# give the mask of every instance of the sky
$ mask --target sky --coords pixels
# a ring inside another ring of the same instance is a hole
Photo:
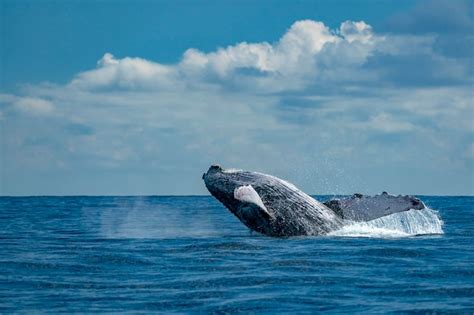
[[[441,195],[474,195],[474,36],[473,1],[104,1],[18,1],[2,0],[0,4],[0,195],[184,195],[207,194],[201,176],[211,164],[218,163],[224,167],[258,171],[285,178],[310,194],[379,193]]]

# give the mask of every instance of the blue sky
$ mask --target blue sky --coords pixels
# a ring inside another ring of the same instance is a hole
[[[1,195],[150,194],[206,194],[200,176],[210,164],[217,162],[226,167],[263,171],[288,179],[309,193],[376,193],[384,190],[394,193],[429,194],[474,194],[474,153],[473,54],[474,40],[473,1],[264,1],[260,2],[192,1],[66,1],[1,1],[0,6],[0,53]]]

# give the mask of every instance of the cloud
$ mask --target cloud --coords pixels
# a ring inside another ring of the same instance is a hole
[[[176,70],[171,67],[152,62],[139,58],[131,58],[127,57],[119,60],[114,58],[113,54],[107,53],[98,62],[98,69],[93,70],[80,73],[71,81],[70,86],[82,89],[98,89],[113,86],[120,88],[147,88],[151,89],[169,86],[173,82],[173,78]]]
[[[189,49],[184,53],[181,61],[174,65],[164,65],[139,58],[130,58],[116,59],[111,53],[106,53],[98,63],[98,68],[78,74],[71,82],[70,86],[88,90],[104,88],[155,89],[175,89],[193,86],[211,85],[221,88],[237,88],[263,90],[269,92],[303,88],[314,79],[323,80],[325,73],[318,71],[318,60],[322,64],[338,62],[343,65],[363,63],[379,38],[373,36],[371,27],[365,23],[347,21],[341,24],[340,29],[333,31],[320,22],[304,20],[294,23],[277,43],[250,43],[244,42],[208,53],[204,53],[196,49]],[[333,50],[323,51],[329,44],[337,45]],[[345,54],[350,59],[339,60],[340,54]]]
[[[394,119],[389,115],[385,113],[380,113],[370,118],[370,127],[380,131],[388,133],[392,133],[412,131],[415,127],[414,125],[408,122],[402,120],[398,120],[398,121]]]
[[[24,98],[20,98],[14,102],[14,106],[21,110],[29,113],[40,114],[47,114],[51,113],[54,109],[54,104],[49,101],[37,98],[25,97]]]
[[[216,75],[220,78],[226,78],[233,74],[240,69],[253,69],[261,73],[266,73],[269,75],[286,75],[297,74],[308,71],[308,67],[300,67],[303,62],[311,62],[311,59],[319,52],[325,44],[340,40],[340,38],[333,33],[322,23],[309,20],[295,22],[277,43],[271,44],[265,42],[261,43],[250,44],[245,42],[232,46],[226,48],[222,48],[215,52],[205,54],[193,49],[186,52],[180,65],[185,72],[188,67],[196,71],[200,72],[204,71]]]
[[[459,0],[455,1],[445,0],[425,0],[418,3],[412,9],[393,16],[388,20],[388,27],[390,31],[406,32],[411,33],[435,33],[440,34],[467,33],[472,36],[472,32],[474,25],[472,17],[473,7],[472,2],[467,0]]]
[[[474,13],[473,2],[466,0],[453,1],[445,0],[432,0],[428,1],[421,1],[410,10],[395,15],[388,19],[387,24],[385,28],[388,32],[401,34],[434,35],[434,42],[432,46],[433,50],[442,55],[459,59],[464,59],[463,66],[470,72],[471,77],[474,71],[474,66],[471,61],[474,54],[474,21],[472,11]]]
[[[339,29],[331,30],[322,23],[309,20],[302,20],[294,23],[276,43],[251,43],[243,42],[207,53],[194,49],[188,49],[178,64],[166,65],[139,58],[126,57],[119,60],[107,52],[99,62],[96,69],[80,73],[69,83],[70,87],[88,91],[111,89],[185,91],[189,89],[215,89],[236,90],[255,93],[270,93],[320,89],[328,86],[340,88],[348,85],[352,87],[383,82],[393,85],[408,85],[412,86],[441,85],[471,81],[469,60],[461,60],[440,54],[434,50],[437,39],[434,34],[420,35],[405,35],[375,34],[371,26],[362,21],[357,22],[347,21],[343,22]]]
[[[215,161],[225,166],[259,170],[287,178],[310,192],[327,193],[378,192],[385,190],[402,193],[472,193],[474,189],[468,175],[473,171],[472,147],[473,143],[472,76],[465,66],[466,59],[446,55],[436,49],[437,34],[379,33],[363,21],[345,21],[334,31],[318,21],[305,20],[295,22],[276,42],[240,43],[208,52],[190,48],[176,64],[165,64],[136,57],[117,58],[108,52],[99,60],[95,68],[76,74],[66,85],[44,84],[26,86],[18,95],[6,94],[0,95],[3,128],[9,136],[2,138],[3,159],[2,173],[12,184],[6,186],[6,193],[20,190],[41,191],[39,169],[48,174],[66,173],[77,186],[73,192],[53,182],[54,193],[89,193],[91,181],[100,193],[133,194],[204,193],[199,174]],[[29,179],[25,184],[13,186],[19,174]],[[382,172],[386,181],[380,182]]]
[[[343,37],[350,43],[354,42],[352,41],[368,42],[372,39],[373,35],[371,26],[362,21],[357,22],[347,21],[342,23],[340,28],[340,32]]]
[[[35,97],[18,97],[14,95],[6,94],[0,94],[0,103],[12,105],[15,109],[24,113],[35,115],[48,115],[52,113],[55,109],[54,104],[50,101],[43,99]]]

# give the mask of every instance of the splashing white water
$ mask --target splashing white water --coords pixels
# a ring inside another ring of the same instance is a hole
[[[358,237],[371,237],[375,238],[382,237],[403,237],[419,235],[434,234],[443,234],[443,222],[439,217],[436,211],[427,208],[420,210],[412,210],[396,213],[366,222],[347,222],[347,225],[338,230],[334,231],[329,234],[331,236]]]

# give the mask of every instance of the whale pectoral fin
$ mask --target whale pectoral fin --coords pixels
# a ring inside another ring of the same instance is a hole
[[[244,203],[241,205],[242,210],[247,211],[257,209],[255,210],[261,211],[267,216],[273,219],[275,218],[273,214],[268,211],[259,195],[251,185],[247,185],[238,187],[234,191],[234,198]]]

